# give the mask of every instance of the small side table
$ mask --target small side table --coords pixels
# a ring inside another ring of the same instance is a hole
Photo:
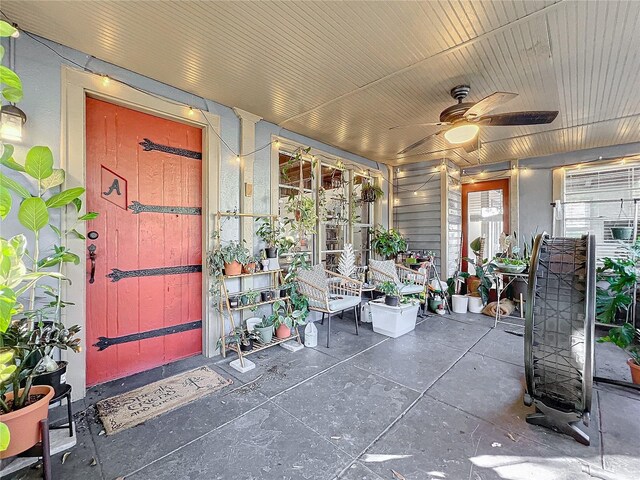
[[[499,305],[502,293],[505,290],[516,280],[523,281],[528,285],[528,281],[529,277],[528,273],[505,273],[497,271],[493,273],[496,277],[496,286],[498,302],[494,322],[494,329],[500,323],[507,324],[513,326],[524,327],[523,324],[501,320],[505,318],[524,320],[524,299],[521,297],[517,302],[519,305],[520,316],[510,315],[502,315]]]
[[[68,428],[70,437],[73,437],[73,421],[72,417],[71,396],[72,388],[70,384],[66,384],[63,390],[57,395],[53,397],[49,403],[50,405],[57,402],[61,402],[62,404],[62,399],[66,399],[67,407],[67,411],[68,423],[65,425],[53,426],[49,426],[49,430],[65,429]]]

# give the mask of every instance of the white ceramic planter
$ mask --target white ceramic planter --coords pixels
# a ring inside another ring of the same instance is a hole
[[[481,297],[472,296],[468,296],[468,306],[469,312],[474,313],[481,313],[484,307],[484,305]]]
[[[452,295],[452,311],[455,313],[467,313],[467,310],[469,301],[469,297],[462,295]]]
[[[415,329],[416,322],[419,305],[418,303],[412,304],[401,304],[397,306],[389,306],[383,303],[373,302],[369,302],[369,306],[373,327],[373,331],[393,338],[396,338],[409,332]]]

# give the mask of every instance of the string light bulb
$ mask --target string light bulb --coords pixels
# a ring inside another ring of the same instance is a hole
[[[280,144],[279,140],[275,140],[275,146],[278,147],[279,147]]]
[[[103,86],[108,86],[110,83],[110,78],[106,75],[104,75],[103,74],[102,79]]]
[[[418,192],[416,191],[414,191],[413,194],[415,196],[417,196]]]
[[[188,112],[190,116],[193,116],[194,115],[194,111],[193,107],[190,106],[189,108],[189,112]]]
[[[239,164],[241,158],[240,155],[236,155],[236,160]]]

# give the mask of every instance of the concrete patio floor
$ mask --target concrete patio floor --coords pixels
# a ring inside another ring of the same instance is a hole
[[[196,357],[91,389],[85,399],[74,404],[79,442],[62,465],[60,454],[53,459],[54,478],[69,480],[78,479],[257,479],[432,480],[502,479],[519,480],[639,479],[640,472],[640,396],[633,391],[607,386],[595,390],[591,427],[585,429],[592,439],[589,448],[553,431],[527,424],[523,418],[533,410],[523,405],[523,338],[506,332],[520,329],[513,327],[490,328],[493,319],[472,315],[428,316],[418,324],[415,331],[395,340],[373,333],[370,324],[364,324],[356,337],[352,316],[332,322],[332,348],[326,349],[326,330],[319,325],[319,346],[292,353],[278,347],[250,356],[258,367],[243,375],[228,367],[235,354],[225,360]],[[111,436],[104,435],[94,407],[94,402],[206,363],[235,382],[229,387],[136,427]],[[629,380],[624,354],[608,345],[596,345],[598,375]],[[12,478],[26,479],[39,478],[39,469],[25,469]]]

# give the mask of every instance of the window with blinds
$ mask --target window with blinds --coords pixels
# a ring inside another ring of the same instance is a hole
[[[603,165],[598,165],[567,169],[565,173],[564,198],[562,215],[564,226],[564,234],[568,237],[577,237],[588,233],[596,235],[596,258],[620,256],[620,240],[613,240],[611,227],[633,227],[634,211],[634,198],[640,198],[640,161]]]

